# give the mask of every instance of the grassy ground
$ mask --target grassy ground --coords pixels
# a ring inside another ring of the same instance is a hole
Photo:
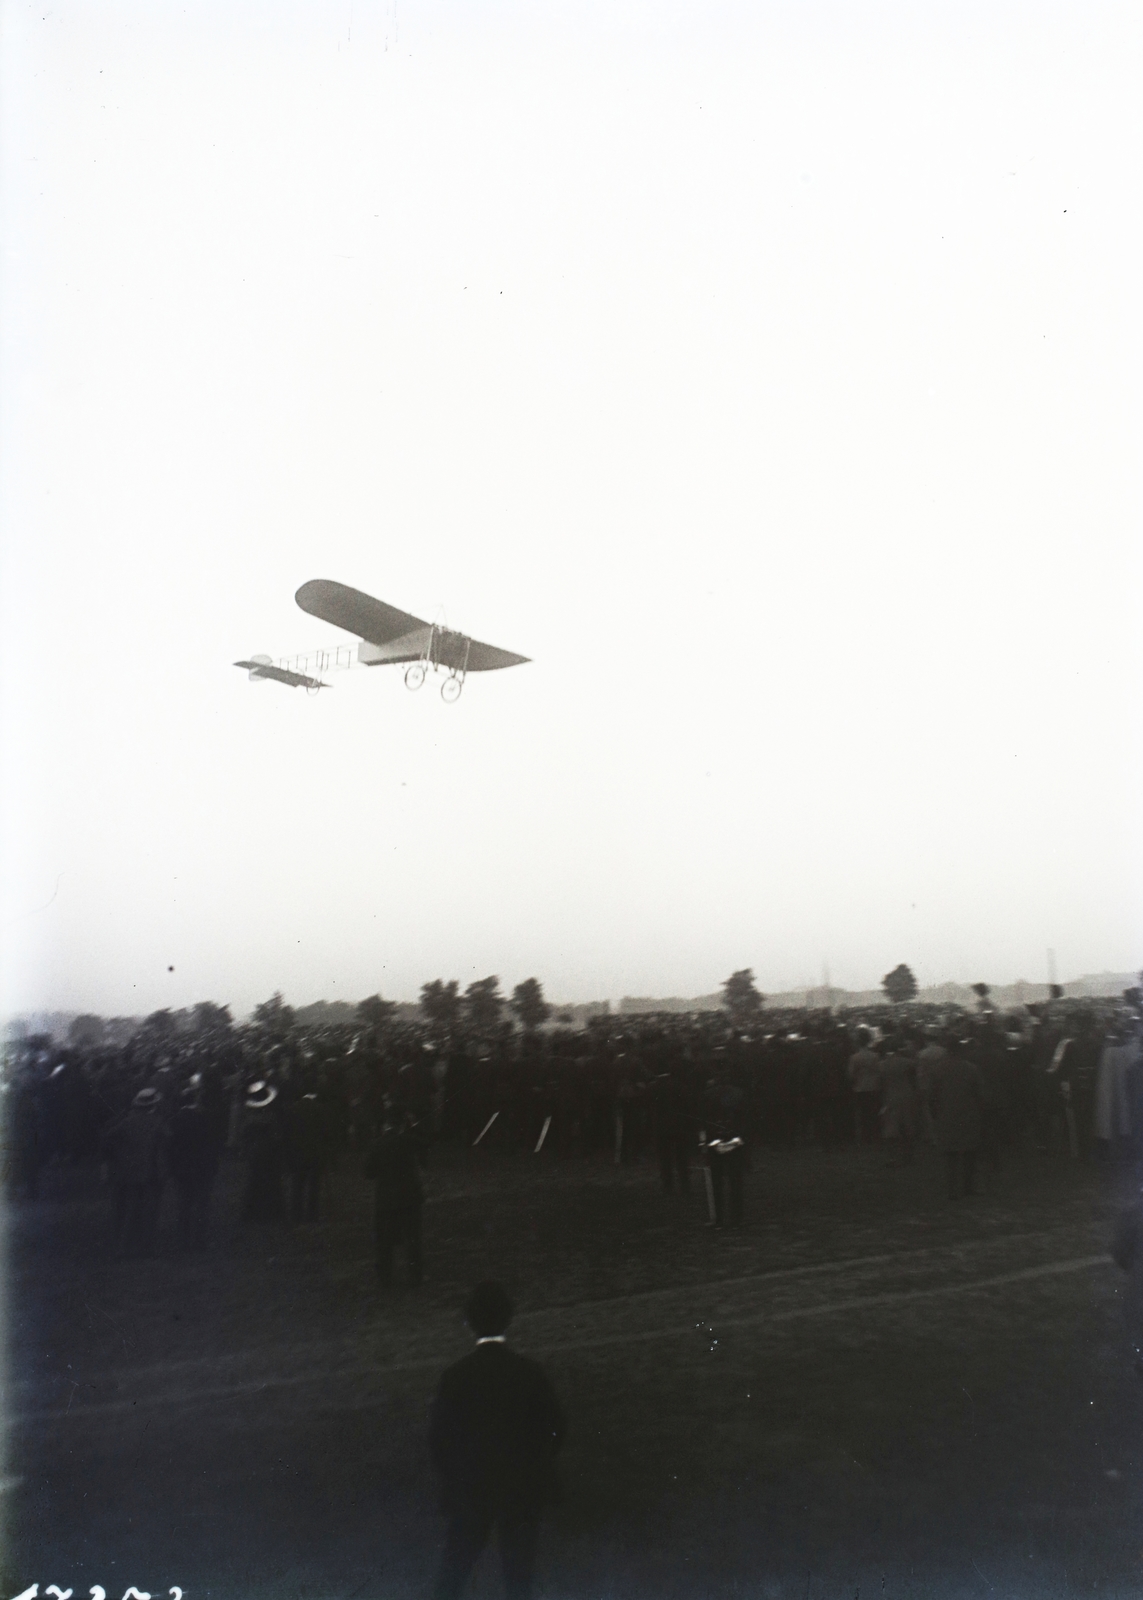
[[[1143,1593],[1143,1387],[1126,1365],[1119,1319],[1120,1274],[1105,1258],[1115,1188],[1108,1175],[1029,1151],[1009,1159],[981,1197],[950,1205],[932,1152],[905,1171],[888,1171],[879,1151],[762,1153],[748,1182],[746,1227],[713,1236],[704,1227],[704,1200],[664,1198],[652,1170],[479,1151],[433,1157],[425,1216],[428,1283],[382,1301],[372,1279],[368,1188],[349,1168],[335,1177],[324,1223],[313,1229],[238,1228],[232,1221],[237,1170],[226,1171],[214,1243],[205,1257],[113,1263],[106,1249],[106,1201],[87,1175],[57,1174],[41,1204],[8,1206],[7,1596],[36,1582],[121,1595],[130,1583],[153,1594],[400,1597],[427,1593],[442,1531],[425,1446],[426,1410],[442,1366],[469,1347],[458,1307],[470,1283],[492,1274],[511,1284],[519,1307],[513,1342],[544,1360],[571,1415],[562,1497],[540,1550],[542,1592],[557,1597],[857,1596],[1122,1595]],[[500,1593],[495,1563],[486,1558],[472,1585],[478,1598]]]

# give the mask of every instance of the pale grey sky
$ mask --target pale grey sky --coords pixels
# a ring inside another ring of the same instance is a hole
[[[553,998],[706,992],[747,963],[769,991],[820,980],[865,987],[902,959],[925,981],[1043,979],[1050,945],[1063,977],[1143,960],[1139,694],[1141,14],[1136,4],[464,4],[409,1],[7,4],[0,11],[4,817],[2,1007],[144,1012],[212,997],[243,1011],[278,987],[292,1000],[415,996],[424,979],[540,976]],[[249,682],[230,663],[254,651],[280,655],[340,637],[293,605],[296,587],[330,577],[534,659],[528,666],[472,679],[455,708],[387,668],[343,674],[320,696]]]

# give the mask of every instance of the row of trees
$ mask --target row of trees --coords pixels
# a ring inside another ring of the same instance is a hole
[[[516,985],[509,997],[501,993],[497,975],[471,982],[462,995],[457,981],[436,980],[423,984],[418,1005],[426,1021],[444,1032],[464,1027],[480,1035],[499,1032],[509,1014],[526,1033],[536,1030],[553,1015],[538,978],[529,978]],[[234,1026],[229,1006],[201,1001],[188,1013],[174,1013],[165,1009],[151,1014],[138,1030],[133,1024],[130,1031],[144,1034],[158,1044],[188,1033],[203,1040],[219,1040],[230,1034]],[[757,1019],[767,998],[758,990],[752,968],[734,971],[722,986],[723,1004],[736,1025],[747,1026]],[[284,1040],[295,1027],[295,1011],[277,994],[254,1008],[251,1026],[272,1042]],[[75,1017],[69,1028],[69,1043],[80,1048],[120,1042],[115,1024],[131,1019],[112,1019],[110,1024],[94,1014]],[[882,990],[889,1001],[898,1005],[915,999],[919,989],[912,970],[902,962],[882,979]],[[376,994],[358,1003],[355,1014],[358,1024],[375,1030],[391,1022],[398,1006]],[[983,1010],[989,1007],[990,985],[979,983],[971,985]],[[1063,992],[1058,985],[1052,985],[1053,999]]]
[[[463,1023],[476,1033],[493,1033],[502,1026],[506,1009],[526,1032],[534,1031],[550,1018],[552,1008],[544,998],[542,986],[537,978],[530,978],[516,985],[509,999],[500,993],[498,976],[491,976],[469,984],[462,997],[457,981],[444,982],[438,979],[421,986],[420,1006],[428,1021],[444,1030],[454,1029]]]
[[[500,979],[495,975],[470,983],[462,995],[457,981],[432,980],[422,986],[418,1005],[426,1021],[443,1032],[455,1031],[462,1027],[477,1033],[492,1034],[502,1029],[508,1012],[527,1033],[536,1030],[550,1017],[553,1008],[545,1001],[540,981],[532,977],[516,985],[509,998],[500,993]],[[255,1008],[251,1020],[254,1029],[273,1039],[285,1038],[294,1026],[295,1014],[278,993]],[[358,1024],[369,1029],[381,1029],[394,1019],[398,1006],[376,994],[357,1003],[355,1017]]]
[[[756,988],[752,969],[746,968],[734,973],[722,985],[724,1004],[736,1022],[749,1022],[762,1008],[765,998]],[[901,963],[883,978],[881,987],[887,999],[894,1004],[906,1003],[918,997],[918,985],[914,974],[906,964]],[[972,992],[976,994],[978,1007],[983,1011],[992,1009],[991,986],[983,981],[971,985]],[[1051,983],[1049,987],[1049,997],[1053,1000],[1061,999],[1065,991],[1059,984]]]
[[[736,1025],[747,1025],[759,1015],[765,1002],[765,996],[757,989],[752,968],[735,971],[722,985],[723,1003]],[[894,1004],[904,1003],[916,998],[918,987],[915,977],[910,968],[902,963],[882,979],[882,987],[887,999]],[[973,985],[976,992],[987,997],[988,985]]]
[[[762,1009],[765,998],[756,988],[752,969],[746,968],[734,973],[722,985],[724,1004],[736,1022],[747,1022]],[[894,1004],[905,1003],[917,998],[918,986],[915,976],[908,965],[901,963],[883,978],[881,987],[887,999]],[[983,1010],[990,1009],[991,986],[982,982],[971,984],[972,991],[978,996],[978,1006]],[[1063,989],[1056,983],[1049,986],[1050,998],[1057,999],[1063,995]]]
[[[553,1015],[538,978],[530,978],[516,985],[509,997],[501,993],[497,975],[470,983],[462,995],[457,981],[436,980],[422,985],[419,1006],[426,1021],[445,1032],[463,1027],[479,1033],[493,1034],[501,1029],[509,1015],[527,1032],[534,1031]],[[236,1027],[229,1007],[207,1001],[185,1012],[155,1011],[140,1024],[135,1019],[117,1018],[106,1020],[90,1013],[75,1017],[69,1026],[67,1042],[78,1049],[126,1043],[127,1037],[141,1038],[158,1046],[190,1037],[202,1042],[218,1042],[231,1035]],[[299,1020],[294,1008],[287,1004],[279,991],[254,1008],[248,1027],[271,1043],[286,1041]],[[359,1002],[351,1014],[359,1025],[375,1030],[395,1019],[398,1005],[376,994]]]
[[[142,1035],[156,1044],[161,1044],[181,1034],[191,1034],[200,1039],[216,1039],[229,1035],[234,1025],[229,1006],[207,1001],[195,1005],[188,1013],[177,1013],[165,1008],[150,1014],[141,1025],[134,1018],[118,1017],[106,1019],[94,1014],[82,1014],[73,1018],[68,1028],[68,1043],[75,1048],[95,1048],[105,1045],[118,1046],[126,1043],[128,1038]]]

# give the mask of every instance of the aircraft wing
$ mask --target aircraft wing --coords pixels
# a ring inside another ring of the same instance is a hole
[[[384,646],[419,630],[427,630],[430,625],[422,620],[401,611],[357,590],[333,581],[317,579],[303,584],[296,593],[295,600],[301,609],[376,646]]]
[[[494,670],[528,662],[528,658],[472,639],[468,650],[467,671],[472,672]]]
[[[269,662],[253,659],[235,662],[235,666],[248,670],[251,678],[259,678],[272,680],[296,687],[316,688],[329,687],[318,678],[276,667]]]
[[[492,670],[524,663],[528,658],[473,640],[457,632],[433,629],[426,624],[383,645],[376,645],[364,640],[359,647],[358,658],[365,665],[409,663],[424,659],[428,651],[432,650],[434,662],[445,668],[475,672]]]
[[[418,661],[431,643],[433,625],[343,584],[321,579],[309,581],[296,591],[296,602],[302,609],[366,641],[359,654],[364,665]],[[473,640],[468,641],[467,672],[494,670],[524,663],[531,659]],[[448,632],[442,663],[453,668],[463,666],[463,636]]]

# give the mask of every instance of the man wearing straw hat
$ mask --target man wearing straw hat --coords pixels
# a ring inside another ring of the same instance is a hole
[[[157,1089],[149,1085],[137,1091],[127,1112],[108,1128],[103,1147],[109,1165],[114,1204],[114,1244],[117,1255],[146,1254],[154,1247],[163,1192],[167,1174],[167,1128],[162,1113],[162,1097]]]

